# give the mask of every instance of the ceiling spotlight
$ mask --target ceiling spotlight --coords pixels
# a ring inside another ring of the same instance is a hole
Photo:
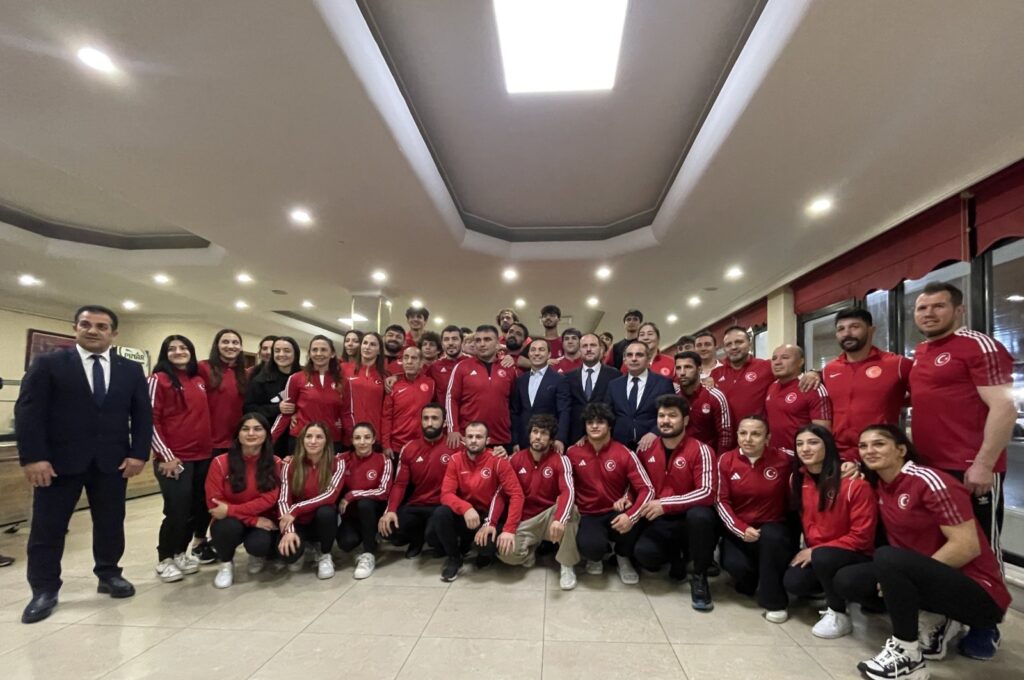
[[[237,300],[234,305],[236,309],[241,310],[247,309],[249,306],[249,304],[242,300]]]
[[[513,281],[517,280],[518,276],[518,272],[512,267],[508,267],[503,271],[502,275],[505,281]]]
[[[599,303],[599,299],[594,296],[590,296],[586,301],[587,305],[591,307],[596,307]]]
[[[1024,296],[1017,294],[1012,294],[1006,298],[1007,301],[1014,302],[1024,302]]]
[[[315,306],[313,302],[309,300],[303,300],[301,304],[302,307],[307,309],[311,309]]]
[[[435,317],[434,319],[434,323],[439,326],[443,324],[445,322],[443,317]]]
[[[125,300],[122,302],[122,306],[125,310],[129,310],[129,311],[137,309],[139,305],[135,301],[131,300]]]
[[[313,222],[313,218],[308,209],[301,207],[294,207],[289,213],[290,220],[295,224],[301,226],[310,226]]]
[[[523,298],[517,298],[514,302],[514,306],[519,309],[521,309],[525,307],[527,303],[526,302]]]
[[[806,208],[807,215],[814,217],[818,217],[830,212],[833,206],[833,202],[831,198],[827,196],[821,196],[810,202]]]
[[[371,277],[375,282],[382,283],[387,280],[387,274],[382,270],[375,270],[371,275]]]
[[[107,54],[93,47],[84,47],[78,50],[77,55],[78,59],[85,65],[94,70],[107,74],[112,74],[116,72],[117,68]]]
[[[606,280],[610,278],[612,272],[610,268],[606,266],[601,266],[596,270],[595,274],[598,279],[602,280]]]
[[[237,275],[236,279],[239,283],[246,284],[252,283],[255,280],[248,273],[242,272]]]
[[[689,298],[687,302],[689,306],[694,307],[699,306],[702,302],[699,296],[694,295]]]
[[[725,278],[729,280],[737,280],[743,276],[743,272],[741,268],[737,266],[731,266],[725,273]]]
[[[158,284],[165,285],[171,283],[171,278],[167,275],[163,273],[158,273],[153,275],[153,281]]]
[[[667,315],[666,320],[669,324],[674,324],[678,319],[677,315],[673,313],[671,313]]]
[[[19,276],[18,281],[20,285],[28,287],[42,285],[42,280],[39,279],[29,274],[23,274]]]
[[[413,299],[410,303],[411,307],[419,309],[424,307],[424,305],[422,301],[418,299]]]

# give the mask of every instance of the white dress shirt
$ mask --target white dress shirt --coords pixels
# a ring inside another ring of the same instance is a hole
[[[544,366],[539,370],[532,370],[528,382],[528,395],[531,408],[533,404],[541,383],[545,374],[548,369],[548,366]]]
[[[586,393],[586,385],[588,374],[588,370],[592,370],[592,388],[596,388],[596,384],[601,371],[601,363],[597,362],[591,367],[584,364],[581,368],[581,384],[584,394]]]
[[[637,404],[638,406],[641,402],[643,397],[645,387],[649,374],[649,370],[645,370],[641,375],[635,376],[640,379],[638,383]],[[627,373],[627,381],[626,392],[627,402],[633,386],[633,376]]]
[[[110,359],[111,347],[102,353],[93,353],[76,344],[76,347],[81,359],[86,378],[89,385],[90,391],[93,391],[93,362],[92,355],[97,354],[101,357],[99,361],[103,371],[106,391],[109,391],[110,379]]]

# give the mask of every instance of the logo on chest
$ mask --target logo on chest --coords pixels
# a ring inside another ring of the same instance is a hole
[[[507,372],[503,369],[499,369],[497,372],[499,377],[504,378],[507,376]]]
[[[669,376],[671,372],[669,368],[665,367],[659,369],[659,373],[664,376]]]
[[[865,377],[872,379],[876,379],[882,375],[883,369],[879,366],[872,366],[867,368],[865,372]]]
[[[796,402],[799,396],[794,392],[790,392],[785,396],[784,401],[788,404],[792,404]]]
[[[702,405],[702,413],[706,415],[711,413],[711,409],[710,404],[706,403]]]
[[[680,469],[684,468],[686,464],[685,458],[679,457],[674,460],[673,464],[675,468]]]
[[[604,467],[606,471],[611,472],[616,469],[616,462],[613,460],[608,460],[604,462]]]
[[[763,475],[766,480],[773,481],[778,479],[779,475],[778,470],[772,467],[766,467],[763,472]]]
[[[366,473],[366,478],[371,481],[376,480],[378,476],[378,474],[376,470],[368,470]]]
[[[426,384],[424,383],[419,386],[420,391],[425,393],[429,391],[430,387]]]
[[[749,371],[744,375],[744,379],[748,382],[755,382],[757,378],[757,374],[753,371]]]
[[[911,499],[909,494],[905,493],[899,496],[897,500],[897,504],[900,509],[905,510],[909,508]]]
[[[947,352],[943,352],[937,356],[934,361],[934,366],[943,366],[949,363],[951,359],[951,355]]]
[[[554,473],[553,469],[550,467],[546,467],[542,469],[542,476],[549,479],[553,477]]]
[[[442,464],[447,465],[451,459],[451,458],[450,454],[444,453],[440,458]]]
[[[491,468],[483,468],[480,473],[481,477],[486,479],[491,477],[492,472]]]

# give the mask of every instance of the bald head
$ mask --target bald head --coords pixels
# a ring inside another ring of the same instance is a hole
[[[771,360],[772,370],[776,378],[783,381],[789,380],[798,377],[803,370],[804,366],[804,355],[803,351],[799,346],[792,344],[782,344],[773,351]]]

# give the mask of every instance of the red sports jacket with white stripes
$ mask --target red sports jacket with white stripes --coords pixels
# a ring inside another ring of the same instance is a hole
[[[461,355],[455,359],[451,359],[446,356],[441,356],[432,363],[429,368],[429,374],[435,383],[435,387],[434,402],[444,404],[447,393],[448,387],[452,373],[456,365],[466,358]]]
[[[680,393],[688,402],[690,407],[689,418],[685,433],[687,437],[692,437],[712,447],[719,455],[734,447],[732,413],[725,394],[716,388],[708,388],[698,383],[695,392],[691,395]]]
[[[341,457],[345,468],[345,472],[342,483],[343,487],[343,498],[350,503],[355,500],[366,499],[383,501],[387,499],[392,483],[392,462],[390,458],[381,453],[373,452],[365,457],[360,457],[354,452],[345,452]]]
[[[788,506],[789,481],[792,473],[794,457],[786,450],[767,446],[762,456],[752,463],[738,448],[728,452],[718,459],[718,493],[716,509],[726,529],[741,538],[748,527],[760,528],[764,523],[784,521]]]
[[[633,499],[632,505],[624,511],[635,524],[641,507],[654,497],[654,490],[646,471],[632,451],[617,441],[611,440],[599,451],[595,450],[588,438],[580,445],[571,446],[564,454],[572,468],[577,506],[581,515],[598,515],[612,512],[614,503],[627,495]]]
[[[496,524],[501,518],[495,511],[497,499],[503,494],[508,504],[508,515],[501,530],[514,533],[521,519],[524,501],[523,492],[508,461],[493,455],[490,448],[473,458],[464,450],[457,452],[448,464],[441,491],[441,503],[449,507],[458,515],[463,515],[471,508],[476,509],[485,524]]]
[[[717,489],[717,458],[710,446],[686,435],[668,457],[661,437],[647,451],[637,455],[644,467],[655,491],[655,498],[660,501],[666,514],[682,513],[695,506],[714,506]]]
[[[288,400],[295,404],[295,413],[291,415],[278,415],[272,427],[272,434],[275,442],[287,428],[292,437],[297,437],[305,425],[312,422],[322,422],[330,428],[333,442],[341,442],[342,430],[342,403],[341,384],[328,374],[315,373],[308,377],[304,371],[299,371],[289,377],[286,388]]]
[[[208,460],[212,455],[211,425],[204,379],[199,375],[189,378],[185,372],[176,371],[182,389],[175,389],[168,374],[161,372],[151,374],[148,379],[148,386],[153,415],[153,428],[152,449],[158,460],[167,461],[178,459],[184,461]]]
[[[509,399],[514,389],[517,373],[514,368],[504,368],[496,361],[489,365],[474,357],[465,359],[454,368],[449,385],[445,403],[447,414],[446,424],[449,432],[463,432],[470,421],[481,421],[487,425],[489,442],[497,444],[507,444],[512,441]]]
[[[331,464],[332,472],[327,488],[320,490],[319,485],[319,466],[306,461],[306,473],[302,489],[292,489],[290,477],[291,468],[295,463],[294,459],[284,462],[281,471],[281,485],[278,501],[278,510],[281,517],[287,514],[293,515],[296,524],[307,524],[311,522],[316,511],[321,506],[332,505],[336,503],[342,489],[342,482],[345,471],[345,464],[343,458],[326,452],[319,464]]]
[[[510,458],[510,466],[516,475],[525,497],[522,515],[522,520],[527,520],[555,506],[554,519],[563,523],[567,522],[571,515],[575,499],[575,494],[572,474],[565,458],[552,449],[543,455],[539,461],[535,461],[530,449],[522,449]],[[499,516],[504,507],[496,507],[495,513]],[[503,501],[498,502],[503,506]]]
[[[423,506],[436,506],[441,504],[440,498],[441,488],[448,464],[457,450],[447,447],[446,438],[442,436],[434,442],[429,442],[421,437],[406,444],[401,451],[398,468],[388,501],[387,511],[395,512],[400,505]],[[412,491],[407,490],[411,484]]]

